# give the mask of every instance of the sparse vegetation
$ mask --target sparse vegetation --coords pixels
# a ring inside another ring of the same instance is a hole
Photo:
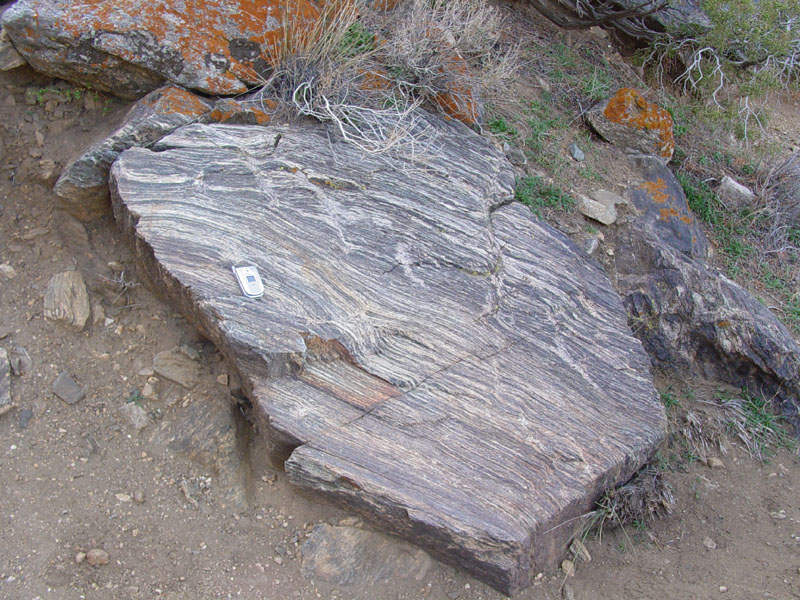
[[[679,400],[675,392],[671,390],[671,386],[660,392],[661,401],[665,408],[668,410],[681,406]]]
[[[425,104],[469,123],[479,123],[482,104],[479,98],[490,99],[512,76],[516,68],[517,46],[500,44],[501,22],[497,11],[479,0],[412,0],[385,17],[356,2],[327,5],[320,19],[312,24],[285,21],[281,42],[275,46],[271,60],[275,67],[266,78],[254,99],[261,109],[284,118],[300,115],[334,123],[344,138],[368,153],[389,151],[400,145],[426,144],[428,129],[421,126],[416,108]]]
[[[554,185],[546,183],[541,177],[533,176],[528,176],[518,180],[515,189],[515,199],[529,207],[540,218],[544,218],[544,210],[550,210],[570,211],[574,208],[575,200],[568,194]]]
[[[652,66],[662,85],[668,75],[687,93],[714,107],[733,123],[738,136],[746,141],[763,131],[767,116],[762,98],[770,90],[797,85],[800,74],[800,4],[792,0],[705,0],[702,5],[711,22],[711,27],[705,31],[699,28],[673,30],[656,38],[642,57],[644,64]]]
[[[721,265],[728,276],[756,292],[770,295],[775,302],[771,305],[767,303],[790,328],[800,332],[800,320],[795,309],[797,302],[797,283],[800,279],[800,245],[795,234],[800,204],[793,204],[790,196],[777,185],[781,180],[779,167],[766,177],[765,190],[754,205],[735,210],[725,205],[708,182],[685,170],[677,174],[691,209],[706,226],[712,242],[719,248]],[[708,163],[717,167],[728,162],[733,163],[734,159],[722,153],[712,153],[705,158]]]
[[[735,395],[722,391],[718,393],[716,400],[723,408],[726,415],[724,423],[726,434],[739,439],[744,445],[752,457],[763,462],[769,459],[780,448],[796,449],[796,440],[789,436],[782,423],[784,419],[780,415],[775,415],[767,398],[750,392],[746,389]]]

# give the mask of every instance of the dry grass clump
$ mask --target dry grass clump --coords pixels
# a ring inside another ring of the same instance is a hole
[[[752,458],[764,462],[774,455],[778,448],[795,448],[796,444],[784,427],[784,418],[773,413],[770,399],[746,390],[735,393],[718,390],[713,400],[699,401],[695,408],[686,412],[675,428],[679,437],[688,449],[689,456],[706,463],[711,456],[717,453],[726,454],[729,450],[730,444],[737,441],[742,444]]]
[[[257,92],[249,100],[274,117],[287,119],[303,116],[334,124],[343,138],[369,153],[385,152],[402,145],[419,144],[429,132],[422,124],[416,109],[423,103],[443,111],[455,105],[459,119],[462,111],[477,122],[480,115],[478,95],[488,96],[511,77],[516,66],[516,49],[512,48],[502,55],[496,50],[501,28],[497,12],[479,0],[409,0],[408,4],[389,14],[376,13],[364,2],[350,1],[327,4],[321,18],[313,24],[284,22],[281,42],[275,45],[270,61],[273,66]]]
[[[767,215],[765,237],[769,252],[800,251],[800,152],[796,152],[770,170],[766,176],[761,195],[765,202],[762,212]]]
[[[481,0],[411,0],[399,9],[396,17],[386,30],[386,40],[379,49],[380,62],[386,69],[392,83],[406,95],[436,104],[441,94],[450,94],[459,110],[467,111],[473,121],[479,122],[482,116],[482,108],[478,98],[489,100],[507,87],[518,67],[519,47],[513,44],[501,51],[502,21],[498,12]]]
[[[284,22],[281,42],[275,45],[270,61],[273,67],[256,94],[247,99],[275,118],[288,120],[302,115],[334,123],[343,138],[369,153],[388,151],[409,137],[412,131],[416,131],[418,119],[414,113],[417,103],[380,86],[369,85],[367,77],[375,68],[375,46],[373,38],[360,24],[361,7],[354,2],[328,4],[319,20],[312,25]]]
[[[631,526],[640,527],[653,520],[671,514],[675,501],[671,486],[666,481],[661,471],[655,465],[648,465],[638,471],[628,483],[607,492],[598,502],[595,510],[585,515],[579,538],[585,539],[591,532],[597,532],[599,536],[606,527],[613,528]]]

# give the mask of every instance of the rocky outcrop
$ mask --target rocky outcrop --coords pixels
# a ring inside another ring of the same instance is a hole
[[[708,256],[708,243],[701,227],[690,208],[681,184],[666,165],[660,159],[649,156],[638,156],[633,161],[640,170],[643,182],[630,188],[628,194],[633,205],[638,214],[634,227],[651,235],[662,243],[666,244],[689,256],[703,260]]]
[[[654,28],[660,30],[705,31],[711,28],[711,20],[703,10],[701,0],[671,0],[665,8],[647,18],[654,23]],[[624,0],[621,4],[630,6],[640,3],[636,0]]]
[[[239,94],[258,83],[268,67],[270,52],[283,37],[285,21],[300,29],[319,18],[319,4],[310,0],[279,1],[227,0],[98,0],[88,3],[77,0],[20,0],[3,13],[2,22],[17,49],[34,68],[45,73],[126,98],[137,98],[168,81],[183,87],[217,95]]]
[[[800,350],[789,332],[767,308],[741,287],[704,263],[665,243],[647,230],[632,230],[623,234],[618,242],[616,257],[618,283],[633,331],[641,340],[656,365],[670,373],[696,373],[740,386],[746,385],[769,397],[774,395],[783,412],[797,428],[800,424]]]
[[[649,102],[636,90],[629,88],[622,88],[606,101],[601,102],[586,113],[587,122],[603,139],[622,148],[645,154],[659,156],[667,160],[671,159],[675,148],[672,119],[669,113],[655,104]]]
[[[696,219],[689,208],[682,187],[662,161],[654,157],[637,157],[636,163],[642,171],[643,183],[629,189],[629,196],[638,214],[627,228],[620,230],[616,240],[615,265],[617,285],[629,315],[629,322],[636,336],[641,340],[656,366],[670,373],[693,373],[739,386],[746,385],[764,394],[775,395],[785,415],[799,425],[800,385],[800,350],[789,332],[768,309],[745,290],[705,263],[709,246]]]
[[[462,124],[423,117],[437,137],[436,153],[401,156],[365,156],[320,124],[257,127],[202,125],[185,126],[148,149],[134,148],[123,153],[111,169],[113,211],[135,250],[144,277],[165,293],[226,355],[240,373],[262,432],[268,434],[274,459],[284,460],[291,483],[317,492],[504,591],[513,592],[529,584],[536,573],[562,559],[577,516],[590,509],[603,490],[627,479],[650,455],[664,435],[665,418],[648,372],[649,360],[629,331],[622,305],[599,266],[561,234],[538,220],[513,198],[513,170],[501,154]],[[255,264],[266,291],[260,299],[244,298],[231,272],[232,265]]]
[[[199,119],[211,111],[211,105],[197,95],[173,86],[166,86],[152,92],[134,104],[118,127],[104,139],[79,152],[67,165],[55,185],[56,194],[60,197],[66,210],[81,220],[91,220],[109,212],[108,172],[112,163],[122,151],[134,146],[147,146],[181,126]]]

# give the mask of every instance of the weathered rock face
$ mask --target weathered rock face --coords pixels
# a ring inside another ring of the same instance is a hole
[[[266,69],[270,50],[283,34],[282,22],[289,21],[301,28],[319,17],[318,3],[311,0],[275,1],[233,0],[62,0],[20,0],[4,13],[2,21],[17,50],[39,71],[127,98],[136,98],[169,81],[188,88],[219,95],[239,94],[257,82]]]
[[[631,327],[658,366],[670,372],[698,372],[703,375],[727,381],[734,385],[749,385],[765,394],[776,394],[784,414],[798,427],[798,407],[800,403],[800,350],[789,332],[768,309],[738,285],[705,264],[666,244],[650,232],[638,230],[625,233],[619,241],[616,262],[619,288],[630,317]]]
[[[10,70],[26,64],[25,60],[17,51],[11,42],[4,28],[0,25],[0,71]]]
[[[629,88],[622,88],[606,101],[600,103],[586,113],[586,118],[590,126],[603,138],[612,144],[646,154],[656,155],[668,160],[673,156],[675,145],[672,127],[673,125],[671,115],[665,110],[654,104],[649,102],[636,90]]]
[[[213,109],[209,115],[210,119],[215,122],[232,124],[253,125],[264,125],[270,122],[271,118],[270,112],[275,109],[276,105],[275,101],[265,100],[262,107],[261,103],[252,101],[250,102],[234,100],[229,98],[222,98],[216,102]]]
[[[742,288],[705,263],[708,252],[708,243],[687,202],[680,184],[659,158],[636,157],[635,162],[642,172],[643,183],[629,189],[628,195],[639,215],[628,228],[620,230],[616,240],[615,266],[617,286],[629,315],[629,324],[659,368],[672,373],[694,373],[728,382],[733,385],[747,385],[766,394],[775,394],[785,415],[792,419],[796,427],[800,426],[798,411],[800,403],[800,350],[791,335],[769,310]]]
[[[603,490],[630,477],[663,438],[665,419],[650,378],[647,357],[628,329],[622,305],[602,271],[563,235],[535,219],[525,207],[512,203],[513,171],[501,154],[463,125],[430,118],[429,124],[439,135],[437,152],[412,158],[364,156],[319,124],[257,127],[190,125],[161,140],[152,150],[137,148],[124,152],[111,169],[113,209],[145,272],[238,367],[261,424],[294,484],[317,491],[508,593],[530,584],[533,574],[560,561],[572,532],[570,520],[589,509]],[[232,265],[256,264],[267,290],[261,300],[243,298],[231,271]]]
[[[78,218],[84,220],[91,220],[109,212],[108,173],[112,163],[122,151],[134,146],[147,146],[181,126],[197,120],[211,110],[211,105],[196,95],[174,86],[166,86],[150,93],[135,104],[126,115],[122,123],[107,137],[79,153],[65,168],[55,185],[56,194],[62,199],[65,209]]]
[[[690,209],[682,187],[669,168],[660,160],[654,157],[642,156],[636,158],[635,162],[640,169],[644,180],[641,184],[630,189],[629,196],[635,208],[640,214],[635,224],[636,228],[650,233],[658,240],[694,258],[705,259],[708,253],[708,242],[694,214]]]

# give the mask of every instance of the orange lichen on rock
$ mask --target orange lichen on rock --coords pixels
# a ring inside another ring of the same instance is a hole
[[[479,100],[469,83],[471,81],[470,68],[466,61],[453,48],[453,53],[447,60],[443,69],[452,76],[447,91],[438,93],[433,99],[434,103],[447,115],[471,126],[476,124],[480,119],[480,105]]]
[[[163,88],[163,91],[157,94],[151,94],[142,99],[142,103],[152,106],[158,112],[164,114],[179,114],[187,116],[198,116],[208,112],[209,108],[207,104],[197,95],[188,91],[174,86]]]
[[[268,124],[271,120],[271,116],[267,111],[260,107],[252,104],[247,104],[231,99],[224,99],[217,102],[208,117],[213,121],[221,123],[228,123],[264,125]],[[264,100],[264,107],[270,110],[274,110],[278,104],[273,100]]]
[[[655,131],[659,134],[660,145],[656,149],[662,157],[671,158],[675,148],[672,117],[668,112],[655,104],[647,102],[639,92],[631,88],[622,88],[609,100],[603,114],[610,122],[629,126],[639,129]]]
[[[648,191],[654,202],[662,204],[668,201],[671,197],[667,191],[667,185],[663,178],[658,177],[655,181],[645,181],[640,187]]]
[[[689,225],[693,223],[694,219],[689,215],[690,213],[688,206],[684,200],[681,204],[680,200],[669,193],[669,188],[666,182],[661,176],[653,180],[648,180],[641,184],[639,188],[646,191],[653,203],[661,205],[667,205],[659,208],[659,220],[666,221],[676,217],[685,224]]]
[[[258,83],[260,75],[275,54],[276,44],[280,43],[287,22],[294,28],[310,26],[320,17],[319,6],[312,0],[191,0],[81,0],[80,6],[66,4],[55,22],[56,27],[80,40],[90,39],[92,47],[159,74],[182,85],[215,94],[230,94],[245,91],[246,86]]]
[[[680,214],[673,208],[661,208],[660,211],[660,219],[664,221],[668,221],[671,217],[676,217]]]

